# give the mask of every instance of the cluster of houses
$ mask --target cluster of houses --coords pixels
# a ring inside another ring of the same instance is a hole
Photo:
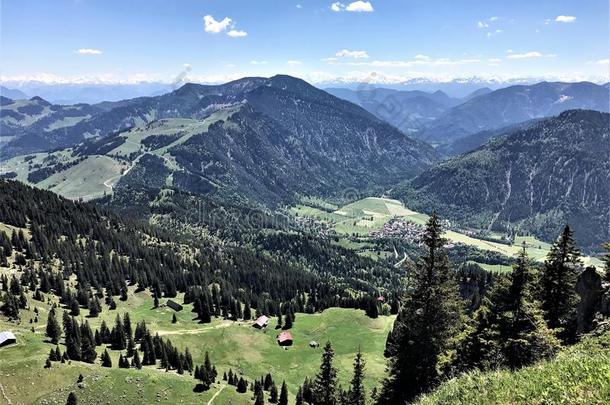
[[[393,218],[384,224],[380,230],[371,233],[371,236],[376,239],[391,238],[399,238],[404,239],[410,242],[419,242],[423,234],[425,228],[419,224],[399,218]]]
[[[326,222],[309,217],[303,216],[299,216],[295,217],[295,221],[301,228],[313,233],[317,234],[319,237],[326,238],[330,236],[336,232],[330,228]]]

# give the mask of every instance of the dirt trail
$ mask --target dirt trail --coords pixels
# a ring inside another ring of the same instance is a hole
[[[167,335],[198,334],[207,332],[214,329],[219,329],[228,327],[235,322],[228,321],[228,322],[217,325],[207,327],[200,329],[188,329],[166,330],[159,330],[157,331],[160,336]]]
[[[222,386],[211,398],[208,402],[207,405],[212,405],[212,404],[215,399],[222,391],[226,386],[227,385],[222,385]]]
[[[7,404],[11,405],[12,403],[12,402],[9,397],[5,393],[3,385],[0,382],[0,391],[4,399],[6,400]]]

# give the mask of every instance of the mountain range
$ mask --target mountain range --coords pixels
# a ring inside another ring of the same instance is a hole
[[[176,192],[205,197],[246,207],[270,208],[293,204],[305,195],[347,200],[356,193],[374,195],[391,193],[422,212],[437,210],[443,215],[468,226],[513,232],[518,228],[549,240],[564,222],[578,222],[583,243],[591,249],[607,234],[607,179],[602,176],[608,171],[607,114],[573,109],[549,119],[566,108],[589,108],[607,112],[608,88],[590,83],[541,83],[531,86],[515,86],[499,90],[482,88],[460,100],[441,92],[403,91],[376,89],[329,89],[329,93],[291,76],[280,75],[269,78],[246,78],[220,85],[187,84],[167,94],[98,104],[56,105],[37,97],[18,101],[2,98],[0,150],[4,161],[3,176],[25,181],[72,198],[96,199],[106,196],[112,206],[138,210],[180,205]],[[440,142],[436,149],[418,138],[435,133],[431,139]],[[441,163],[442,156],[457,156]],[[393,120],[402,116],[402,126]],[[398,115],[389,114],[391,106]]]
[[[587,82],[573,83],[549,82],[542,82],[533,85],[525,86],[521,85],[508,87],[475,97],[464,103],[450,109],[424,129],[416,134],[418,138],[433,143],[450,143],[456,140],[481,131],[497,129],[506,126],[538,118],[553,116],[570,109],[588,109],[608,112],[610,104],[608,88]]]
[[[450,108],[461,103],[459,99],[450,97],[441,91],[430,93],[418,90],[408,91],[403,91],[381,88],[351,90],[342,88],[330,88],[325,91],[338,97],[359,105],[379,118],[393,125],[405,133],[411,134],[422,130],[428,125],[440,117]]]
[[[531,232],[545,240],[552,240],[567,222],[573,227],[581,246],[595,250],[610,237],[610,114],[601,112],[582,110],[570,110],[552,118],[545,119],[495,138],[476,150],[446,161],[414,178],[407,186],[394,191],[395,195],[417,209],[437,212],[464,225],[492,230]]]
[[[364,87],[358,90],[340,89],[333,88],[327,90],[332,94],[353,102],[405,132],[434,145],[455,144],[450,149],[465,151],[472,149],[491,137],[495,130],[534,119],[552,116],[570,109],[589,109],[609,112],[610,104],[608,88],[588,82],[572,83],[550,82],[542,82],[531,85],[517,85],[495,90],[485,87],[480,88],[460,99],[450,97],[441,91],[431,93],[420,91],[400,91],[396,90]],[[469,139],[461,146],[460,141],[478,133],[482,134]],[[471,149],[466,149],[464,145],[468,145]],[[473,141],[480,139],[479,143]]]
[[[298,195],[326,195],[348,189],[382,189],[419,173],[439,160],[437,153],[425,143],[412,139],[358,106],[335,97],[300,80],[287,76],[277,76],[270,78],[247,78],[217,86],[189,84],[163,96],[139,98],[121,102],[81,106],[78,111],[84,114],[87,108],[94,110],[88,118],[75,120],[72,125],[41,132],[32,125],[17,132],[3,150],[5,156],[55,149],[71,148],[85,141],[85,148],[75,149],[71,162],[62,162],[62,169],[67,165],[89,165],[90,160],[76,162],[75,159],[95,155],[109,155],[113,160],[132,160],[131,171],[120,179],[117,190],[158,189],[168,184],[194,193],[219,195],[225,198],[243,198],[257,202],[275,204],[292,200]],[[32,99],[26,103],[26,110],[32,114],[50,110],[63,110],[52,105],[38,106],[43,101]],[[18,102],[5,105],[7,111],[19,111]],[[31,115],[19,122],[34,122]],[[55,168],[49,167],[46,173],[55,173]]]

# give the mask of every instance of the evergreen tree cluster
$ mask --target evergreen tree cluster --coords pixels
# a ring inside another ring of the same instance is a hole
[[[516,260],[511,273],[491,278],[475,269],[464,267],[453,274],[443,247],[445,243],[438,217],[431,216],[422,240],[427,252],[409,272],[408,288],[405,292],[395,324],[387,339],[385,354],[389,359],[389,372],[376,399],[378,404],[410,402],[420,394],[430,391],[445,378],[474,369],[489,370],[500,368],[516,369],[556,355],[562,344],[569,344],[577,340],[577,315],[580,303],[576,288],[577,277],[583,272],[578,248],[568,225],[553,245],[542,268],[538,269],[528,258],[525,245]],[[457,293],[458,286],[470,291]]]
[[[313,313],[331,307],[361,308],[373,317],[380,313],[379,305],[372,305],[379,290],[396,290],[400,275],[387,264],[379,264],[352,251],[335,246],[328,241],[293,234],[244,236],[255,248],[229,244],[220,249],[213,243],[202,244],[197,250],[187,247],[189,254],[185,254],[175,246],[191,240],[178,240],[170,233],[140,222],[124,219],[101,207],[66,200],[50,192],[32,188],[17,182],[1,179],[0,184],[0,222],[28,230],[31,236],[27,237],[22,229],[13,232],[11,236],[0,233],[0,263],[12,256],[22,275],[22,285],[32,291],[36,300],[43,300],[46,293],[60,297],[60,302],[69,308],[72,316],[79,316],[84,308],[92,318],[98,316],[105,303],[110,310],[116,308],[116,299],[128,300],[128,288],[133,285],[137,291],[149,290],[157,302],[163,297],[171,298],[184,291],[186,303],[193,302],[201,322],[207,322],[214,316],[229,319],[252,319],[252,308],[271,316],[279,315],[281,308],[288,303],[289,315],[282,311],[284,324],[292,325],[295,312]],[[22,288],[17,294],[11,290],[3,293],[0,309],[8,316],[17,320],[20,310],[28,305]],[[76,288],[69,288],[64,281],[76,274]],[[60,272],[54,271],[59,262]]]

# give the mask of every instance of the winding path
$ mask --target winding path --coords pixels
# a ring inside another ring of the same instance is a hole
[[[11,405],[12,403],[12,402],[9,397],[5,393],[3,385],[0,382],[0,391],[2,395],[7,402],[7,404]],[[224,389],[224,386],[223,387]]]
[[[222,391],[222,390],[227,386],[223,384],[221,388],[214,394],[208,402],[207,405],[212,405],[213,402],[216,398]]]

